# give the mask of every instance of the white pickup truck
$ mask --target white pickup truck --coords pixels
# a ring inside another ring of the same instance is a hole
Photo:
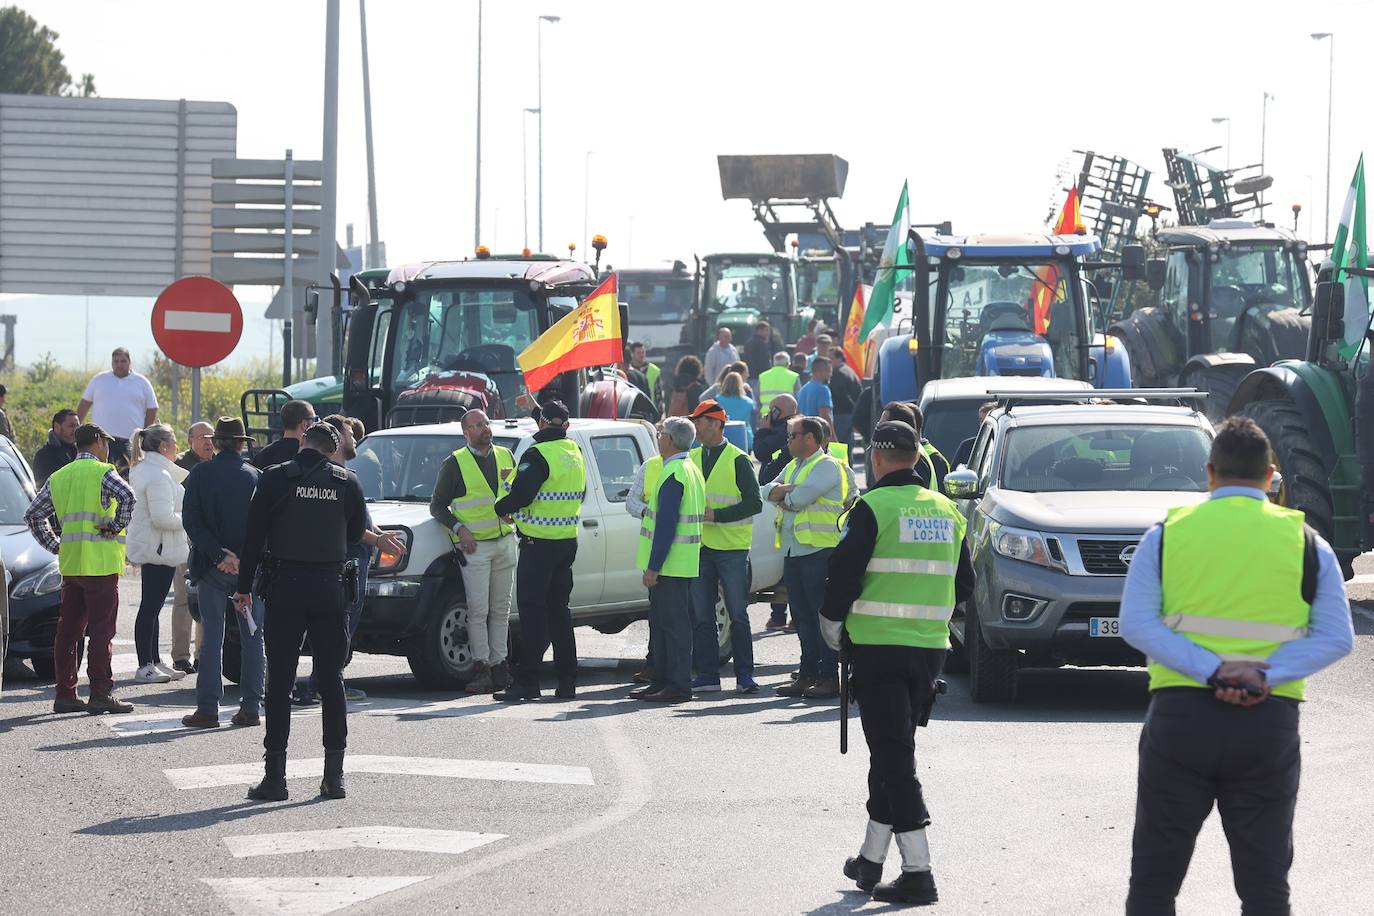
[[[384,557],[372,567],[362,618],[352,646],[359,652],[405,655],[416,678],[428,689],[448,689],[464,684],[472,674],[472,662],[466,629],[466,606],[458,561],[447,532],[429,513],[429,502],[441,463],[465,442],[459,422],[381,430],[364,439],[351,466],[359,475],[376,525],[401,532],[411,551],[401,559]],[[625,502],[637,466],[657,450],[652,427],[643,422],[573,419],[569,434],[581,449],[586,463],[587,489],[579,531],[571,601],[574,623],[612,634],[648,614],[648,599],[636,561],[640,522],[626,513]],[[751,594],[768,594],[782,579],[782,559],[774,544],[774,505],[765,502],[763,512],[755,517],[751,561]],[[493,439],[519,455],[530,443],[536,427],[530,419],[493,422]],[[721,657],[731,654],[730,625],[722,603],[717,602]],[[518,613],[512,609],[512,640],[518,638]]]

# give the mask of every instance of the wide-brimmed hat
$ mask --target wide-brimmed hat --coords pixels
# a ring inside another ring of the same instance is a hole
[[[217,419],[212,438],[222,440],[235,440],[250,443],[254,441],[253,437],[246,435],[243,421],[239,418],[226,416]]]

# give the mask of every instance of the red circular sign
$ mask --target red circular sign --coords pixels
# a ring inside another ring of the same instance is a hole
[[[233,352],[242,335],[243,321],[241,308],[232,291],[220,282],[208,277],[195,276],[181,279],[168,286],[158,298],[152,312],[152,332],[156,342],[168,358],[179,364],[196,368],[208,367],[223,360]]]

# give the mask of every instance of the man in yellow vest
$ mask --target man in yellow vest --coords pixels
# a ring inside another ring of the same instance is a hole
[[[585,462],[578,446],[567,435],[570,412],[560,401],[549,401],[538,408],[539,429],[522,455],[510,483],[510,492],[495,503],[495,513],[508,521],[513,515],[520,542],[515,584],[521,635],[521,659],[512,684],[494,697],[507,703],[540,697],[539,668],[546,651],[552,643],[558,683],[555,695],[562,700],[574,698],[578,659],[569,603],[572,589],[581,507],[586,495]]]
[[[663,456],[655,452],[637,468],[630,488],[626,495],[625,506],[627,513],[634,519],[643,520],[649,510],[656,492],[663,465]],[[654,680],[652,665],[653,653],[653,631],[650,627],[644,667],[633,675],[633,682],[637,685],[651,684]],[[661,422],[654,427],[655,442],[664,429]]]
[[[975,578],[965,538],[965,520],[951,500],[927,488],[914,472],[920,441],[914,429],[902,422],[888,422],[877,425],[870,441],[876,482],[858,501],[846,518],[846,532],[830,559],[820,624],[824,640],[837,651],[845,637],[850,645],[853,690],[870,753],[868,823],[859,854],[845,861],[844,874],[879,900],[912,904],[932,903],[937,899],[925,827],[931,822],[915,770],[915,730],[928,717],[949,645],[948,623],[953,607],[973,594]],[[881,884],[883,864],[894,836],[903,862],[897,879]]]
[[[651,702],[677,703],[692,698],[691,666],[692,656],[690,585],[701,569],[699,561],[706,506],[706,485],[699,468],[688,456],[696,431],[686,418],[674,417],[664,420],[657,440],[663,463],[653,495],[643,518],[636,563],[643,572],[643,582],[649,593],[653,682],[630,691],[630,697]]]
[[[489,419],[483,411],[474,408],[463,415],[461,423],[467,444],[453,453],[441,466],[430,504],[430,513],[449,530],[452,539],[464,556],[464,564],[460,567],[467,610],[467,632],[475,670],[464,690],[476,695],[506,689],[512,682],[507,661],[508,627],[517,558],[515,527],[496,516],[495,502],[512,473],[515,464],[509,448],[493,444]]]
[[[125,567],[124,532],[133,516],[135,494],[107,460],[112,437],[96,424],[84,424],[76,430],[77,459],[53,473],[43,485],[25,514],[25,523],[39,544],[57,556],[62,579],[62,597],[54,647],[56,686],[54,712],[129,713],[134,705],[117,700],[113,695],[112,650],[118,607],[118,580]],[[88,636],[87,666],[90,688],[89,703],[77,697],[78,648],[83,636]]]
[[[700,558],[700,574],[691,584],[693,632],[694,691],[720,691],[719,637],[716,611],[718,595],[722,594],[729,617],[737,691],[756,694],[759,688],[753,677],[752,631],[747,611],[750,585],[749,550],[752,543],[753,517],[762,512],[762,503],[752,462],[747,454],[724,438],[725,411],[715,400],[703,401],[691,414],[700,446],[691,451],[691,458],[706,482],[706,506]]]
[[[796,417],[788,425],[788,448],[792,458],[774,483],[765,488],[764,496],[779,506],[777,543],[784,557],[784,580],[801,647],[801,660],[797,679],[777,689],[778,696],[829,699],[839,695],[838,655],[822,641],[819,626],[819,610],[826,579],[826,563],[840,539],[839,521],[843,510],[844,477],[840,464],[821,449],[824,433],[817,417]]]
[[[646,346],[643,342],[636,341],[629,344],[630,366],[644,376],[648,389],[645,393],[656,405],[662,403],[662,391],[660,386],[661,370],[659,366],[648,361],[647,357]]]
[[[1354,644],[1351,615],[1338,562],[1329,545],[1305,523],[1301,512],[1273,505],[1265,498],[1273,475],[1270,444],[1262,430],[1249,418],[1233,417],[1220,424],[1206,467],[1211,498],[1204,502],[1171,510],[1163,523],[1147,531],[1135,551],[1122,595],[1120,635],[1149,660],[1151,700],[1139,746],[1138,788],[1127,914],[1172,914],[1202,824],[1216,803],[1229,842],[1236,889],[1245,914],[1289,914],[1288,872],[1293,857],[1293,823],[1300,769],[1299,703],[1304,699],[1304,679],[1347,655]]]
[[[790,369],[790,358],[784,350],[773,355],[771,367],[759,375],[759,404],[773,404],[776,398],[785,395],[790,397],[795,395],[799,374]]]

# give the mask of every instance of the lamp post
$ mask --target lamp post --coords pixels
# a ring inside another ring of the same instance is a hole
[[[545,22],[558,23],[561,17],[554,15],[539,15],[537,23],[537,104],[536,108],[538,120],[537,132],[538,138],[538,240],[539,250],[543,251],[544,242],[543,233],[543,189],[542,126],[542,27]]]
[[[474,238],[473,245],[474,251],[481,243],[480,233],[481,229],[481,158],[482,146],[481,142],[482,82],[482,0],[477,1],[477,47],[476,62],[477,68],[476,91],[476,127],[474,221]]]
[[[1231,165],[1231,118],[1227,116],[1221,117],[1211,117],[1212,124],[1220,124],[1225,123],[1227,130],[1226,153],[1226,168],[1229,173]]]
[[[1260,175],[1265,174],[1267,119],[1267,104],[1276,97],[1268,91],[1264,91],[1262,105],[1261,138]],[[1262,190],[1258,195],[1260,210],[1262,214],[1264,205],[1264,194]]]
[[[1330,198],[1332,116],[1334,62],[1334,34],[1330,32],[1314,32],[1309,36],[1315,41],[1328,40],[1329,55],[1328,78],[1328,120],[1327,143],[1326,182],[1325,214],[1324,231],[1324,242],[1330,242]]]
[[[527,148],[527,114],[538,114],[539,108],[528,107],[523,109],[522,114],[522,185],[523,245],[524,249],[529,250],[528,201]]]

